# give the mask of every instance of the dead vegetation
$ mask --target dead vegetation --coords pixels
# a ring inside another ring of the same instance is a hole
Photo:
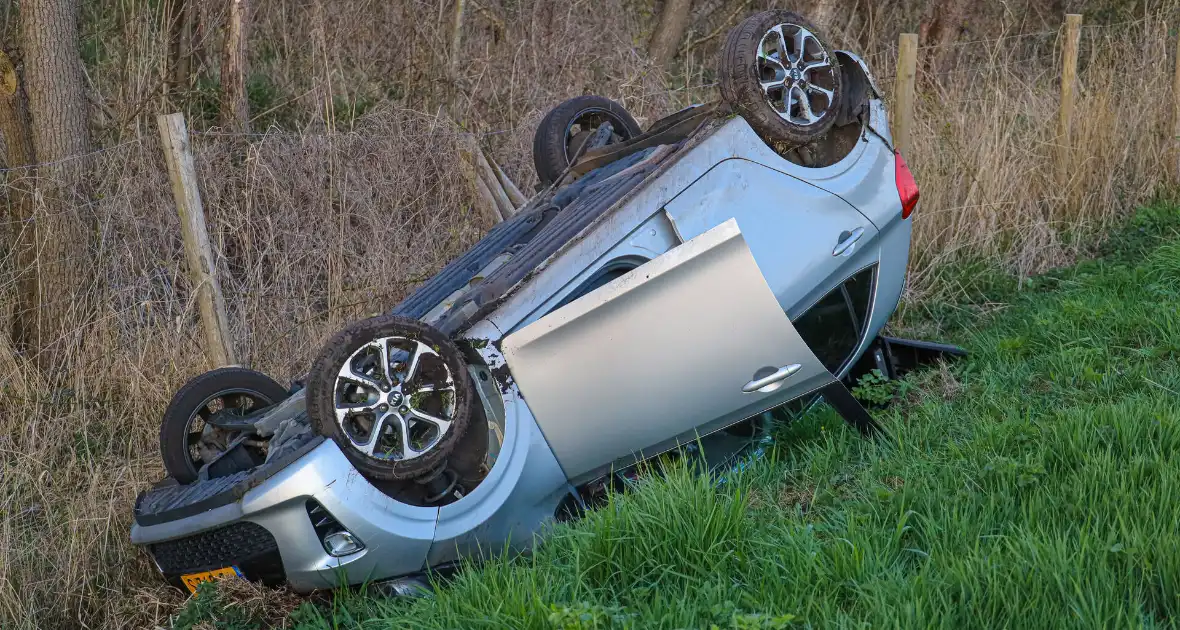
[[[712,58],[725,27],[766,3],[697,3],[678,65],[665,74],[639,52],[655,24],[652,8],[618,1],[565,5],[551,2],[471,3],[457,73],[450,76],[450,16],[420,3],[350,1],[335,3],[258,2],[252,36],[252,126],[260,135],[221,135],[199,74],[173,92],[160,90],[168,74],[152,56],[169,43],[148,9],[133,0],[121,11],[89,18],[88,40],[110,42],[90,66],[96,121],[105,151],[86,159],[92,175],[89,192],[77,206],[96,226],[88,299],[69,314],[76,325],[57,347],[53,382],[0,339],[0,627],[21,629],[68,627],[132,628],[164,623],[181,597],[159,584],[154,568],[127,541],[134,495],[160,476],[156,422],[174,390],[206,366],[164,165],[150,113],[184,105],[193,121],[198,167],[236,346],[243,362],[285,380],[303,374],[323,339],[348,320],[386,310],[488,228],[474,208],[475,194],[454,169],[463,132],[472,132],[523,191],[535,184],[529,152],[533,127],[548,107],[587,90],[620,100],[645,124],[688,103],[713,99]],[[1083,29],[1079,91],[1068,185],[1055,184],[1054,164],[1059,16],[1033,21],[964,36],[936,73],[920,75],[912,164],[924,196],[915,221],[909,301],[955,292],[951,263],[985,258],[1027,275],[1071,259],[1095,236],[1172,181],[1170,86],[1173,60],[1165,13],[1113,27]],[[838,43],[863,52],[888,91],[893,70],[893,43],[907,16],[871,8],[836,17],[830,29]],[[0,249],[0,324],[15,317],[16,260]],[[203,3],[194,64],[216,64],[216,11]],[[32,179],[20,170],[4,173],[4,196],[32,189]],[[807,492],[791,492],[770,501],[807,510]],[[23,228],[9,221],[0,240]],[[938,391],[954,396],[953,379]]]

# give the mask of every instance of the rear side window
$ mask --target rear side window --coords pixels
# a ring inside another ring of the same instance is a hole
[[[872,297],[876,266],[860,271],[822,298],[793,322],[799,334],[829,371],[836,374],[848,363],[864,335]]]
[[[646,259],[635,256],[629,256],[613,260],[608,263],[565,298],[549,312],[554,311],[598,288],[605,285],[647,262]]]

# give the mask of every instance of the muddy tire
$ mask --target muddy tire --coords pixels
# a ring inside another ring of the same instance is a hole
[[[640,126],[620,104],[601,96],[586,95],[570,99],[560,104],[548,113],[539,124],[534,136],[533,155],[536,171],[542,183],[547,185],[557,180],[566,169],[583,142],[590,137],[592,131],[605,122],[610,122],[614,130],[612,143],[628,140],[641,134]]]
[[[843,89],[841,70],[833,50],[814,25],[798,14],[782,10],[772,10],[750,16],[730,32],[722,51],[718,71],[721,96],[735,112],[742,116],[768,145],[780,152],[814,142],[824,136],[831,128],[839,115]]]
[[[460,351],[445,334],[419,321],[391,315],[385,315],[353,323],[332,337],[325,345],[309,374],[307,388],[308,412],[316,432],[335,441],[357,470],[373,479],[387,481],[419,478],[438,469],[462,440],[469,426],[475,392]]]
[[[210,427],[206,432],[204,419],[219,408],[238,410],[242,412],[255,411],[281,402],[288,397],[288,390],[265,374],[244,368],[223,368],[201,374],[188,382],[175,394],[164,414],[160,430],[160,442],[161,454],[166,471],[182,485],[197,481],[201,461],[198,455],[202,440],[229,441],[234,435],[209,435],[223,430]]]

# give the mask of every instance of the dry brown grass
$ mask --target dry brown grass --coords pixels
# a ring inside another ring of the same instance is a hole
[[[106,178],[93,207],[101,242],[94,296],[102,306],[80,330],[90,342],[59,362],[67,377],[51,387],[5,344],[0,351],[0,626],[23,628],[70,627],[133,627],[171,612],[169,606],[143,607],[127,603],[142,588],[155,589],[154,568],[128,545],[129,511],[136,492],[161,474],[157,443],[158,419],[172,392],[186,379],[207,368],[194,326],[196,314],[183,268],[178,228],[160,151],[154,142],[132,145],[95,158],[120,175]],[[420,127],[416,115],[385,117],[365,134],[272,136],[245,143],[238,138],[198,136],[196,151],[215,248],[223,254],[218,269],[230,306],[233,334],[245,362],[285,379],[301,374],[326,335],[342,322],[387,309],[423,277],[479,237],[485,227],[470,213],[468,193],[442,176],[455,156],[451,133]],[[174,604],[180,599],[172,595],[161,600]]]
[[[650,9],[617,0],[569,5],[534,0],[489,7],[472,15],[459,87],[437,79],[447,36],[431,5],[350,0],[325,13],[316,3],[264,2],[255,37],[272,48],[256,51],[256,70],[270,77],[285,104],[260,118],[301,130],[247,138],[197,134],[195,145],[220,278],[229,302],[233,337],[244,362],[284,380],[303,373],[322,341],[344,321],[390,308],[418,282],[479,237],[486,227],[471,210],[472,196],[453,170],[456,128],[438,107],[482,134],[493,155],[527,191],[534,181],[529,154],[532,129],[546,109],[566,97],[589,90],[619,98],[645,122],[689,102],[712,98],[710,58],[726,24],[763,4],[699,3],[684,64],[670,77],[654,70],[637,49],[651,24]],[[167,181],[150,114],[160,109],[159,66],[143,62],[157,54],[160,34],[149,17],[134,19],[136,2],[130,1],[126,21],[94,22],[116,44],[91,72],[114,120],[104,128],[111,151],[91,158],[96,193],[86,211],[96,218],[98,247],[92,312],[78,312],[83,349],[58,359],[66,378],[51,385],[0,339],[0,627],[21,629],[67,627],[131,628],[163,624],[182,598],[160,584],[152,566],[127,543],[132,499],[162,473],[156,440],[158,418],[180,383],[206,369]],[[924,194],[915,222],[910,301],[955,291],[947,263],[982,257],[1025,274],[1073,259],[1094,234],[1172,181],[1166,159],[1173,43],[1160,20],[1150,19],[1119,27],[1085,30],[1070,181],[1061,187],[1052,179],[1058,46],[1056,33],[959,46],[948,74],[924,77],[911,161]],[[866,52],[888,88],[899,17],[872,11],[833,26],[841,43]],[[12,317],[11,259],[0,251],[0,325]],[[30,186],[33,182],[14,171],[3,186]],[[186,101],[199,121],[200,95]]]
[[[1066,179],[1057,180],[1055,157],[1061,144],[1056,131],[1059,73],[1059,48],[1056,33],[980,44],[983,62],[961,66],[940,77],[928,77],[919,99],[911,161],[923,193],[922,205],[915,215],[914,270],[909,285],[918,295],[954,290],[953,280],[941,273],[949,262],[989,259],[1023,275],[1072,262],[1106,228],[1174,181],[1175,165],[1172,161],[1170,84],[1174,66],[1168,56],[1167,24],[1151,17],[1113,28],[1083,28],[1078,95]]]

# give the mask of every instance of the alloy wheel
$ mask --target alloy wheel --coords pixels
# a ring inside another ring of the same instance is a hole
[[[407,461],[426,455],[446,436],[455,420],[456,404],[454,375],[436,350],[418,340],[392,335],[371,341],[349,356],[337,374],[334,389],[335,419],[342,434],[361,455],[380,461]]]
[[[779,117],[795,125],[806,127],[818,123],[833,107],[836,82],[835,70],[827,51],[816,35],[806,28],[795,24],[783,23],[770,28],[762,38],[757,51],[757,68],[761,89],[768,103]]]

